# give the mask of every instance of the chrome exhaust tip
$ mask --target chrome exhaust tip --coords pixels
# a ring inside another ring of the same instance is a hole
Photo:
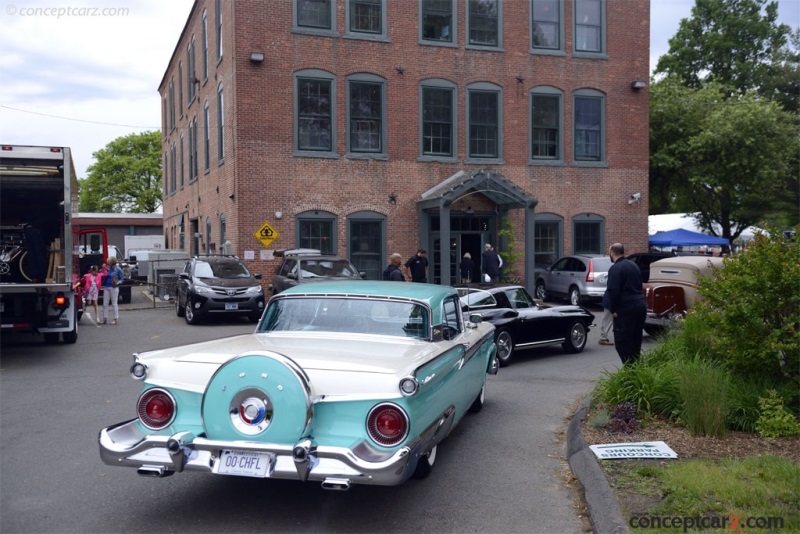
[[[175,472],[167,470],[164,466],[143,466],[137,469],[137,474],[141,476],[148,477],[163,478],[171,475]]]
[[[347,491],[350,486],[350,479],[330,478],[326,478],[322,483],[322,487],[323,489],[339,491]]]

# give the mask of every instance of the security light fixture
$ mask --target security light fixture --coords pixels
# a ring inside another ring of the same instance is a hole
[[[250,56],[249,58],[251,62],[256,63],[261,63],[265,60],[265,56],[263,52],[251,52]]]
[[[646,87],[647,85],[646,81],[640,80],[636,80],[630,83],[632,84],[630,85],[633,90],[640,90]]]

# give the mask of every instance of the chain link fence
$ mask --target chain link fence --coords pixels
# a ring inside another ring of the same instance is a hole
[[[120,309],[170,308],[175,306],[175,295],[178,275],[183,269],[190,258],[188,254],[184,256],[174,255],[167,257],[156,257],[137,263],[136,268],[132,270],[133,284],[131,288],[130,302],[120,303]]]

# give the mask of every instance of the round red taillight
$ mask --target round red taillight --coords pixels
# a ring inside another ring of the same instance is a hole
[[[155,388],[148,390],[141,395],[138,402],[138,416],[143,425],[150,429],[155,430],[163,429],[171,423],[174,418],[176,409],[174,398],[165,390]]]
[[[370,436],[376,443],[385,446],[392,446],[398,444],[408,435],[409,425],[408,417],[402,409],[396,405],[387,403],[375,406],[370,412],[367,419],[367,429]]]

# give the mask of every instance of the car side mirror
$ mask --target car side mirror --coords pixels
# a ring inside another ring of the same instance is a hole
[[[295,273],[290,273],[292,272],[288,273],[287,273],[286,277],[290,279],[298,280],[297,279],[297,274]]]
[[[483,322],[482,315],[478,313],[473,313],[469,315],[469,319],[470,323],[479,324]]]
[[[515,310],[509,309],[503,314],[504,319],[505,318],[511,318],[519,316],[519,312]]]
[[[190,278],[188,274],[183,272],[178,274],[179,278],[183,280],[187,280]]]

